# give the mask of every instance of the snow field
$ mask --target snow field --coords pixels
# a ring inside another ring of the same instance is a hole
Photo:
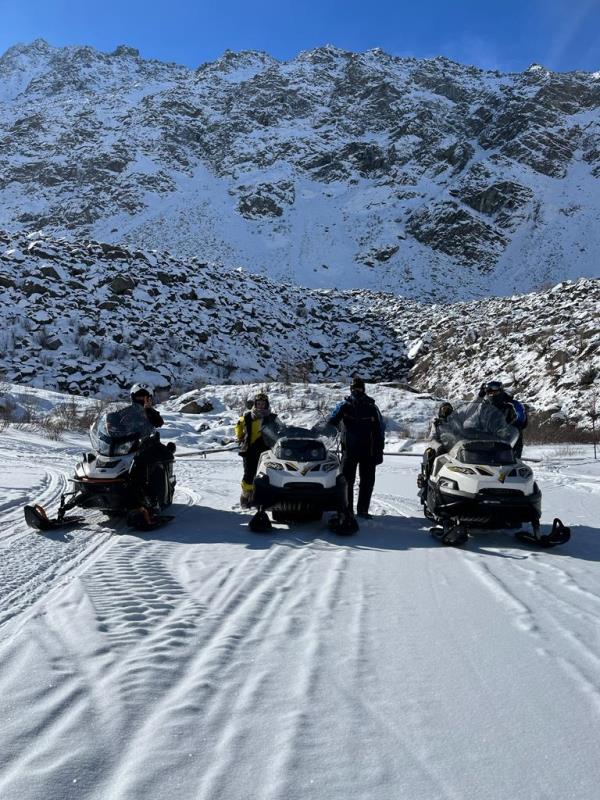
[[[32,431],[8,429],[0,437],[1,579],[0,622],[0,798],[34,800],[44,797],[125,800],[293,799],[428,800],[458,798],[595,800],[597,796],[600,716],[598,616],[600,612],[598,519],[598,471],[587,448],[566,456],[546,447],[531,452],[544,460],[534,465],[544,493],[544,524],[558,514],[573,527],[573,539],[562,549],[533,552],[507,534],[483,534],[460,550],[443,548],[429,535],[414,492],[419,458],[389,455],[378,469],[373,506],[375,517],[350,539],[331,536],[323,522],[254,534],[247,530],[248,515],[237,510],[241,461],[234,452],[183,458],[176,463],[178,482],[173,524],[142,537],[91,516],[85,528],[43,537],[24,528],[21,504],[41,496],[52,508],[84,440],[75,436],[52,443]],[[178,441],[180,454],[212,433],[194,433],[195,419],[175,412],[176,401],[166,405],[167,437]],[[225,406],[207,415],[215,430],[230,417]],[[280,411],[286,414],[285,396],[275,393]]]

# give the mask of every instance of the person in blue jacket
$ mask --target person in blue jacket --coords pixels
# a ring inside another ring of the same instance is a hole
[[[380,412],[373,399],[366,394],[364,379],[354,376],[350,388],[350,394],[334,408],[327,423],[335,426],[341,432],[342,456],[342,471],[347,483],[349,512],[353,515],[354,503],[354,485],[356,478],[357,468],[359,473],[359,488],[357,506],[357,516],[367,519],[371,517],[369,508],[375,481],[376,466],[382,463],[385,437],[385,426]]]

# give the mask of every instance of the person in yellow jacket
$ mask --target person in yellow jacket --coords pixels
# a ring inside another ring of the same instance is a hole
[[[269,449],[270,445],[262,435],[269,429],[270,436],[266,436],[270,443],[276,436],[278,425],[277,415],[271,412],[268,395],[260,391],[253,399],[251,409],[245,412],[238,421],[235,429],[236,437],[239,443],[239,454],[243,457],[244,471],[241,483],[242,491],[239,504],[243,507],[249,507],[252,499],[253,485],[260,455]]]

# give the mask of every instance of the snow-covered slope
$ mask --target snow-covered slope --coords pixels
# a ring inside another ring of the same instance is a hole
[[[462,550],[446,550],[430,537],[415,497],[416,458],[388,457],[378,469],[373,508],[376,515],[355,537],[341,541],[317,523],[256,535],[247,531],[247,516],[235,511],[241,460],[229,453],[177,461],[178,487],[172,525],[146,536],[132,535],[118,522],[108,527],[92,512],[87,527],[42,537],[24,528],[22,504],[40,498],[52,507],[85,440],[50,442],[31,431],[8,429],[0,439],[0,753],[0,795],[3,799],[170,800],[373,800],[473,798],[492,800],[596,799],[599,778],[600,699],[598,668],[600,474],[585,449],[567,459],[549,450],[536,470],[544,495],[544,524],[557,513],[573,526],[573,539],[561,550],[533,552],[507,534],[481,535]],[[193,446],[189,418],[167,410],[168,434]],[[46,404],[57,400],[35,391]],[[280,411],[291,412],[280,394]]]
[[[302,381],[346,380],[356,372],[369,380],[406,382],[418,389],[456,398],[475,390],[483,380],[495,376],[505,380],[520,397],[540,409],[560,410],[574,421],[582,421],[585,407],[600,383],[599,281],[582,279],[534,294],[450,305],[428,305],[373,291],[310,290],[194,259],[180,260],[165,254],[90,242],[80,243],[0,234],[0,367],[6,379],[42,387],[112,396],[120,393],[137,378],[172,392],[194,388],[200,382],[216,383],[265,380]]]
[[[142,59],[134,49],[122,46],[109,55],[87,47],[55,48],[39,40],[10,48],[0,59],[0,226],[12,230],[37,230],[79,238],[86,236],[237,265],[278,279],[315,287],[366,288],[396,292],[415,298],[469,298],[539,289],[545,282],[599,275],[600,82],[596,73],[556,74],[535,65],[519,75],[488,72],[440,58],[425,60],[397,58],[378,50],[358,54],[324,46],[282,63],[261,52],[227,52],[217,61],[194,69]]]

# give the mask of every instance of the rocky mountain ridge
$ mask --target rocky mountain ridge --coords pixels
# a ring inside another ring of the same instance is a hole
[[[56,48],[38,40],[10,48],[0,59],[0,227],[15,231],[39,231],[76,240],[87,237],[135,248],[168,250],[176,257],[192,257],[239,266],[274,279],[320,288],[366,288],[389,291],[417,299],[464,299],[533,290],[563,279],[599,275],[600,229],[600,73],[552,73],[537,64],[516,75],[490,72],[440,59],[397,58],[378,50],[354,54],[327,45],[282,63],[264,53],[227,51],[219,60],[193,69],[141,58],[135,49],[123,46],[108,55],[87,47]]]
[[[0,233],[0,369],[6,380],[80,394],[119,396],[133,381],[143,379],[170,391],[190,389],[202,382],[215,383],[271,380],[320,382],[347,379],[356,372],[370,381],[392,381],[457,399],[470,394],[484,378],[501,377],[530,405],[583,423],[585,407],[600,388],[600,280],[585,279],[562,283],[545,292],[447,305],[430,305],[367,290],[321,290],[282,285],[239,269],[227,271],[217,265],[195,259],[179,260],[166,254],[89,241],[80,242]]]

